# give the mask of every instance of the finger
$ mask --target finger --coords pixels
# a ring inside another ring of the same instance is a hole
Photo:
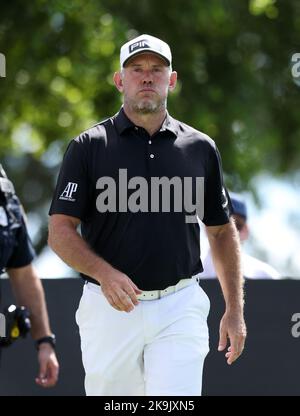
[[[131,280],[130,283],[131,281],[131,286],[132,286],[136,294],[141,294],[143,291],[138,288]]]
[[[230,365],[238,358],[240,354],[236,352],[232,351],[233,352],[228,353],[228,356],[226,353],[225,357],[226,355],[228,365]]]
[[[132,302],[134,305],[138,305],[139,303],[138,298],[137,300],[137,296],[134,290],[131,286],[130,286],[125,289],[123,289],[130,298]]]
[[[41,379],[39,378],[36,379],[36,383],[41,386],[46,388],[48,387],[52,387],[56,384],[57,380],[57,375],[56,377],[54,373],[52,374],[50,374],[45,377]]]
[[[234,362],[237,358],[239,358],[242,353],[243,353],[245,343],[245,339],[243,336],[239,338],[237,343],[237,347],[235,352],[235,356],[233,358]]]
[[[120,311],[124,311],[129,312],[129,311],[128,307],[125,306],[117,293],[111,293],[110,297],[111,301],[111,305],[117,310]],[[127,299],[128,297],[128,296],[124,294],[124,297],[125,295]],[[133,309],[133,304],[132,307]]]
[[[115,302],[114,298],[110,295],[106,295],[106,298],[112,307],[119,311],[123,311],[122,310],[119,305]]]
[[[229,354],[228,361],[227,361],[229,365],[233,362],[238,358],[238,352],[239,348],[238,347],[239,345],[238,340],[236,336],[231,336],[230,339],[230,350]]]
[[[39,377],[35,380],[37,384],[43,387],[51,387],[55,385],[57,380],[57,378],[53,375],[51,375],[47,374],[47,375],[43,377]]]
[[[219,340],[218,351],[222,351],[226,348],[227,342],[227,331],[220,327]]]
[[[50,387],[54,386],[57,382],[58,378],[58,367],[52,362],[50,362],[48,366],[48,369],[46,378],[46,382],[44,383],[44,387]]]
[[[42,357],[40,350],[39,353],[39,361],[40,365],[39,370],[39,374],[37,378],[42,382],[46,377],[47,369],[47,362],[43,356]]]
[[[229,358],[230,356],[230,360],[234,360],[235,361],[238,357],[240,355],[239,353],[227,352],[225,355],[226,358]]]
[[[38,376],[35,380],[37,384],[43,387],[50,387],[56,384],[58,377],[59,370],[59,366],[54,354],[54,358],[52,353],[45,353],[45,351],[40,351],[39,354],[39,361],[40,365],[39,374]]]
[[[121,306],[123,310],[127,312],[129,312],[133,310],[134,309],[134,305],[130,297],[126,292],[123,291],[117,294],[119,300],[117,305]],[[121,302],[121,305],[120,304]]]
[[[36,379],[36,383],[42,387],[47,388],[52,387],[56,384],[57,380],[51,379],[51,380],[46,377],[45,379],[39,380],[41,379]]]
[[[230,347],[230,351],[226,354],[225,353],[226,358],[228,358],[227,362],[230,366],[234,361],[236,361],[239,356],[241,355],[242,351],[242,346],[239,342],[237,338],[235,338],[232,343]]]
[[[38,377],[35,379],[36,384],[42,387],[46,387],[46,378],[42,378]]]
[[[241,352],[242,353],[244,349],[245,345],[246,337],[247,336],[243,335],[241,336],[241,340],[239,344],[239,349]]]

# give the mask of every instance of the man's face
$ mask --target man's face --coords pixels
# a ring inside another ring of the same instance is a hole
[[[143,53],[131,58],[120,73],[116,73],[114,79],[118,90],[124,94],[124,106],[130,108],[130,110],[141,114],[155,113],[165,109],[169,89],[173,90],[176,84],[177,76],[176,72],[172,72],[163,59],[152,53]]]

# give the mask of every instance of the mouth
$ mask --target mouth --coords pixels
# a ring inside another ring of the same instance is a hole
[[[155,93],[155,90],[150,88],[144,88],[139,91],[141,93],[146,93],[144,92],[149,93],[150,92]]]

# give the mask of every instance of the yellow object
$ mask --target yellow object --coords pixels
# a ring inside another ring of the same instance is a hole
[[[11,333],[11,337],[14,338],[18,338],[20,334],[20,332],[17,326],[16,326],[12,328]]]

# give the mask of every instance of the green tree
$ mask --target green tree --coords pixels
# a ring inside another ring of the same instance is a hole
[[[209,134],[216,142],[221,152],[228,186],[237,190],[247,188],[253,176],[265,170],[278,174],[293,172],[299,169],[300,153],[299,81],[291,76],[291,58],[293,53],[300,52],[300,9],[298,0],[253,0],[240,2],[233,0],[190,0],[185,2],[178,0],[153,1],[108,0],[85,2],[81,0],[33,0],[25,6],[21,0],[12,0],[1,5],[0,26],[0,52],[6,56],[6,78],[0,78],[0,156],[14,180],[28,211],[33,209],[43,215],[41,223],[46,224],[46,212],[55,182],[55,175],[68,141],[73,137],[96,122],[116,112],[121,105],[121,97],[112,85],[112,75],[119,65],[119,48],[128,39],[142,33],[149,33],[165,39],[173,49],[174,67],[179,73],[179,89],[169,98],[169,108],[172,115]],[[40,249],[45,243],[46,234],[45,230],[38,241]],[[28,192],[34,185],[38,192]]]

